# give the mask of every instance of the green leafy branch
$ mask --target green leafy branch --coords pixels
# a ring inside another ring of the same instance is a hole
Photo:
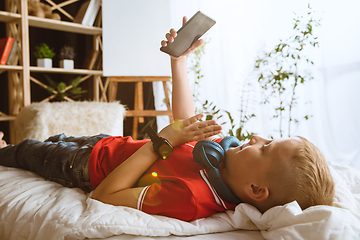
[[[313,79],[312,75],[302,70],[300,66],[305,63],[312,65],[315,63],[307,57],[304,50],[311,47],[318,47],[319,43],[316,36],[313,35],[313,28],[320,26],[320,20],[316,20],[311,16],[315,13],[308,4],[308,11],[306,20],[303,16],[298,16],[295,14],[293,31],[293,35],[289,37],[286,41],[281,40],[271,51],[264,52],[262,56],[257,59],[254,67],[260,70],[258,81],[263,91],[264,99],[261,104],[269,104],[274,102],[273,99],[277,99],[278,104],[274,106],[275,113],[271,118],[279,120],[279,134],[281,138],[284,134],[283,120],[287,119],[288,126],[287,135],[290,136],[292,123],[299,124],[300,120],[293,117],[293,111],[297,103],[298,97],[296,91],[299,85],[304,83]],[[306,115],[302,119],[307,120],[312,116]]]
[[[68,86],[66,83],[62,82],[59,83],[51,79],[48,75],[44,74],[45,77],[48,82],[47,90],[51,93],[56,93],[56,99],[62,101],[67,97],[69,97],[73,99],[77,99],[81,97],[82,94],[87,92],[87,90],[82,90],[82,88],[78,86],[81,82],[81,77],[79,76],[74,79],[73,78]]]

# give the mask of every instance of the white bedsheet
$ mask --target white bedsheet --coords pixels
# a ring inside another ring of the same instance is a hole
[[[228,211],[224,213],[219,213],[207,218],[194,221],[189,223],[161,216],[153,216],[131,208],[107,205],[90,198],[78,189],[70,189],[53,182],[47,181],[32,172],[0,166],[0,239],[69,239],[104,238],[124,234],[130,234],[142,236],[185,236],[230,231],[238,229],[253,230],[259,233],[256,238],[261,235],[264,239],[337,239],[341,240],[360,239],[360,172],[354,169],[334,163],[329,163],[336,185],[336,193],[335,206],[316,206],[302,211],[296,202],[273,208],[263,214],[248,204],[239,204],[235,211]],[[246,234],[245,230],[240,234]],[[255,233],[249,231],[249,235]]]

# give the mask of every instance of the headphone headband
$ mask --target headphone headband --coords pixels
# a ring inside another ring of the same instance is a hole
[[[228,137],[221,140],[220,144],[212,141],[206,140],[202,140],[197,143],[194,148],[193,153],[194,160],[200,165],[211,170],[207,173],[210,182],[218,194],[227,202],[235,204],[238,204],[242,202],[230,189],[225,183],[222,178],[219,168],[219,163],[225,161],[225,154],[227,150],[231,147],[235,147],[241,145],[240,141],[234,137]]]

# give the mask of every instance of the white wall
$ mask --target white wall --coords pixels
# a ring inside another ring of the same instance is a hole
[[[102,0],[103,16],[103,66],[104,76],[171,76],[169,57],[165,54],[159,51],[161,41],[166,33],[171,28],[170,15],[170,0]]]

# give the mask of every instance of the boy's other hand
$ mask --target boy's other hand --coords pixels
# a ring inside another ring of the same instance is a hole
[[[167,45],[167,42],[172,43],[176,37],[177,36],[177,32],[172,28],[169,33],[167,33],[165,37],[166,37],[167,41],[164,40],[161,41],[161,45],[164,47],[168,46]],[[195,50],[199,47],[204,43],[204,41],[203,39],[199,39],[194,43],[192,45],[189,49],[182,54],[179,58],[186,56]],[[187,18],[185,15],[183,18],[183,25],[187,22]],[[176,58],[170,55],[171,58],[176,59],[178,58]]]
[[[163,137],[169,141],[174,147],[184,144],[188,142],[197,141],[208,138],[220,133],[222,129],[221,125],[216,125],[216,121],[214,120],[203,121],[199,122],[199,120],[205,115],[199,114],[186,119],[177,121],[169,125],[160,131],[159,136]]]

